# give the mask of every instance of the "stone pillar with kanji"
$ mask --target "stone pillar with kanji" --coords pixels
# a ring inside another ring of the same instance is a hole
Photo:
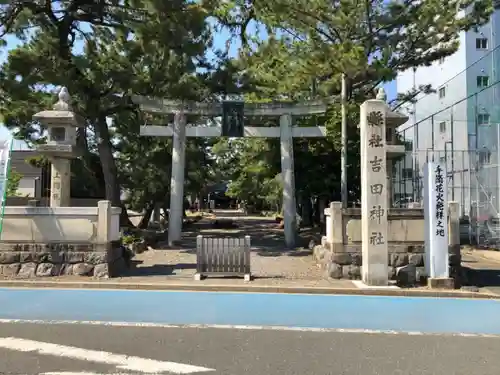
[[[83,123],[80,117],[72,111],[68,90],[64,86],[58,95],[58,100],[52,110],[43,111],[34,115],[34,119],[40,122],[48,130],[48,139],[46,143],[37,146],[37,152],[48,157],[51,163],[51,184],[50,207],[65,207],[70,206],[71,159],[77,157],[76,144],[77,128]]]
[[[388,286],[388,210],[386,144],[386,122],[387,106],[382,97],[362,103],[360,111],[361,163],[362,227],[362,280],[366,285],[375,286]]]

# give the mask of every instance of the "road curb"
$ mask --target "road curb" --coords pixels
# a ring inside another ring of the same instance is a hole
[[[445,290],[390,289],[375,289],[312,287],[265,286],[253,285],[203,285],[181,284],[153,283],[138,283],[134,284],[130,283],[110,282],[76,282],[56,281],[2,280],[0,283],[0,288],[19,288],[72,289],[107,290],[163,291],[208,292],[263,293],[306,294],[346,295],[402,297],[428,297],[474,299],[500,299],[500,296],[492,293]]]

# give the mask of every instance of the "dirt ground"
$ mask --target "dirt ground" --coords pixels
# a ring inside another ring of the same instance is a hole
[[[245,216],[237,211],[215,211],[216,219],[232,219],[237,228],[229,229],[212,228],[213,219],[205,218],[183,232],[183,237],[178,249],[160,245],[155,249],[150,250],[138,255],[134,259],[134,266],[126,277],[156,277],[161,276],[178,279],[192,279],[195,273],[196,261],[196,235],[202,235],[212,237],[241,237],[247,235],[251,237],[252,250],[251,255],[251,265],[252,275],[259,279],[318,280],[323,279],[322,273],[315,264],[312,256],[312,252],[308,247],[309,240],[314,239],[319,242],[319,233],[309,230],[304,230],[300,233],[299,244],[306,245],[293,250],[285,250],[283,230],[278,228],[277,222],[272,218],[253,216]]]

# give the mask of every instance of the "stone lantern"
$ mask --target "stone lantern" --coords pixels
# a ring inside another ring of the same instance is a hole
[[[392,111],[387,105],[386,118],[386,161],[387,183],[387,201],[388,207],[392,207],[393,199],[392,178],[393,180],[393,167],[394,159],[399,158],[405,154],[405,145],[399,142],[396,131],[398,127],[402,125],[408,121],[408,116]],[[386,101],[386,95],[384,89],[380,88],[375,99]]]
[[[71,159],[78,157],[76,144],[77,128],[81,126],[82,122],[81,117],[75,114],[72,110],[70,102],[70,96],[67,89],[63,87],[58,95],[58,101],[54,106],[52,110],[43,111],[34,115],[34,119],[38,121],[46,127],[48,131],[48,143],[37,146],[37,151],[41,154],[47,156],[51,162],[51,186],[50,207],[66,207],[70,205],[70,195]]]

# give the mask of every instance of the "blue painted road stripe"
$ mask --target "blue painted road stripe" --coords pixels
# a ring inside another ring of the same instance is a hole
[[[184,325],[196,324],[220,325],[275,326],[314,328],[393,331],[431,333],[459,333],[500,335],[500,301],[492,300],[407,297],[327,295],[190,292],[163,291],[37,289],[16,289],[0,288],[0,319],[79,321],[98,321]]]

